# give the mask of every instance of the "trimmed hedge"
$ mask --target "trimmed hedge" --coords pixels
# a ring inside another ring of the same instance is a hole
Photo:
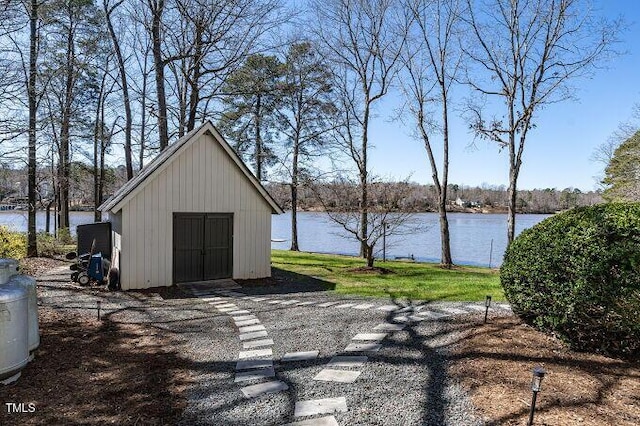
[[[627,358],[638,358],[640,354],[640,203],[612,203],[574,209],[551,217],[524,231],[511,243],[506,252],[500,275],[505,294],[515,312],[526,322],[544,331],[552,332],[570,344],[573,349]]]

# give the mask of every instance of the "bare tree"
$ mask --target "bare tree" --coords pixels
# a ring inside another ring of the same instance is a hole
[[[621,29],[620,23],[612,23],[598,18],[592,8],[584,0],[492,0],[478,1],[466,0],[468,11],[464,19],[468,25],[468,32],[475,40],[472,48],[465,48],[466,56],[471,65],[475,65],[477,72],[469,76],[466,81],[474,91],[482,96],[484,100],[494,100],[494,108],[504,108],[503,114],[489,118],[487,108],[477,103],[470,104],[471,126],[477,135],[495,142],[508,151],[509,163],[508,218],[508,242],[514,239],[518,178],[522,163],[523,154],[528,134],[535,126],[534,120],[537,112],[546,105],[571,98],[573,94],[569,85],[572,80],[586,75],[602,60],[609,55]]]
[[[28,220],[27,245],[27,257],[35,257],[39,254],[37,252],[36,223],[36,175],[37,171],[36,152],[37,148],[36,144],[37,116],[37,93],[36,89],[37,67],[38,44],[39,0],[31,0],[27,10],[29,18],[29,38],[30,42],[29,53],[29,68],[27,88],[28,94],[29,122],[28,129],[28,199],[29,203]]]
[[[107,0],[103,0],[103,6],[104,14],[112,45],[113,50],[117,60],[124,106],[125,112],[125,138],[124,147],[125,163],[127,175],[127,179],[133,179],[132,151],[132,133],[133,121],[126,66],[119,40],[114,29],[112,21],[112,15],[115,10],[123,4],[124,0],[118,0],[112,4]]]
[[[453,264],[451,253],[449,227],[446,208],[449,170],[449,146],[450,142],[449,123],[451,96],[451,89],[456,79],[461,62],[461,52],[456,42],[461,4],[460,0],[406,0],[405,7],[410,13],[410,36],[404,50],[403,61],[406,78],[401,79],[407,107],[416,126],[415,136],[424,143],[431,169],[434,186],[437,198],[437,208],[439,216],[441,240],[441,264],[449,269]],[[437,144],[442,144],[442,165],[440,169],[434,154]],[[439,120],[431,110],[432,106],[439,109]]]
[[[401,208],[402,202],[406,199],[411,188],[407,181],[398,184],[394,182],[369,182],[371,198],[375,201],[368,211],[367,219],[366,234],[362,234],[362,224],[360,212],[358,208],[361,189],[359,183],[343,177],[321,188],[315,186],[314,193],[331,219],[343,229],[348,237],[356,240],[365,247],[367,267],[374,267],[376,248],[382,238],[394,236],[407,235],[416,232],[421,226],[411,224],[412,213],[405,211]]]
[[[315,32],[321,48],[327,54],[327,60],[335,64],[336,83],[339,106],[343,114],[343,130],[337,133],[338,139],[348,157],[355,163],[360,184],[360,225],[361,255],[367,258],[372,257],[365,242],[370,234],[368,227],[369,198],[368,194],[369,176],[368,154],[369,150],[369,127],[373,106],[386,95],[398,70],[398,62],[406,37],[401,24],[399,3],[394,0],[312,0],[312,7],[315,13]]]
[[[220,96],[219,90],[229,75],[241,66],[242,62],[250,55],[266,49],[263,38],[271,31],[279,26],[289,18],[290,14],[284,12],[278,0],[229,0],[213,3],[209,0],[176,0],[180,30],[173,33],[171,40],[175,51],[184,53],[182,60],[175,64],[174,69],[176,96],[180,104],[178,112],[178,125],[182,132],[192,131],[198,121],[203,121],[211,117],[212,113],[209,109],[210,102]]]
[[[168,125],[168,116],[167,99],[165,87],[165,69],[167,65],[171,60],[166,58],[163,47],[163,40],[165,36],[165,28],[163,18],[165,11],[165,0],[146,0],[146,4],[150,13],[150,22],[147,23],[147,29],[150,35],[155,73],[157,104],[158,133],[160,150],[164,150],[168,145],[169,138]]]

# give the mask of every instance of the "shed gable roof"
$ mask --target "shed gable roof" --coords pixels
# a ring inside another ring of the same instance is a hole
[[[101,205],[97,209],[103,212],[110,211],[116,213],[121,210],[128,200],[130,199],[148,183],[152,179],[149,179],[160,167],[171,162],[178,157],[174,156],[182,147],[194,142],[201,136],[206,133],[210,134],[228,156],[238,167],[255,188],[262,197],[271,207],[273,213],[282,214],[283,210],[275,201],[235,152],[209,120],[199,128],[193,130],[185,135],[176,142],[169,146],[144,167],[140,171],[134,178],[130,180]]]

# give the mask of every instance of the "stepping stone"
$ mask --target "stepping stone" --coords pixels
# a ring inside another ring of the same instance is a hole
[[[261,325],[257,325],[241,326],[239,328],[239,332],[242,333],[248,333],[258,331],[262,331],[266,330],[264,325],[259,324]]]
[[[486,309],[486,307],[477,305],[465,305],[464,308],[467,309],[484,313]]]
[[[346,352],[377,352],[382,348],[382,344],[370,343],[351,343],[343,350]]]
[[[407,325],[401,324],[383,323],[374,327],[374,330],[389,331],[399,331],[403,330],[406,326]]]
[[[282,303],[282,300],[272,300],[267,303],[271,304],[277,304]]]
[[[365,310],[370,308],[374,306],[373,304],[361,304],[353,306],[354,309]]]
[[[249,371],[245,371],[240,373],[236,373],[234,383],[244,381],[261,379],[275,377],[275,372],[273,367],[269,368],[265,368],[256,370]]]
[[[387,335],[387,333],[360,333],[358,334],[352,338],[352,340],[361,341],[379,341],[384,339]]]
[[[420,312],[420,315],[435,319],[445,318],[450,316],[451,315],[432,311],[422,311],[424,312]]]
[[[254,315],[243,315],[241,316],[237,316],[233,318],[235,322],[247,320],[256,319],[256,316]]]
[[[260,322],[256,317],[255,319],[251,319],[240,321],[236,321],[236,325],[239,327],[247,326],[252,325],[259,324]]]
[[[346,397],[339,397],[337,398],[330,398],[300,401],[296,402],[294,412],[294,417],[311,416],[321,414],[328,414],[347,411]]]
[[[327,307],[331,306],[336,305],[341,302],[327,302],[316,305],[319,307]]]
[[[240,389],[246,398],[253,398],[269,393],[273,393],[283,391],[289,388],[287,384],[281,381],[271,381],[269,382],[261,383],[254,385],[244,387]]]
[[[495,304],[495,306],[501,309],[509,311],[512,311],[511,305],[503,303],[498,303],[500,304]]]
[[[247,310],[237,310],[229,313],[229,315],[235,316],[236,315],[242,315],[251,314],[251,312]]]
[[[223,313],[227,313],[232,311],[237,310],[237,306],[232,306],[234,307],[222,308],[218,308],[218,311]]]
[[[406,316],[402,316],[394,317],[393,319],[398,322],[405,323],[416,322],[420,322],[426,320],[424,317],[416,315],[404,315]]]
[[[252,301],[257,302],[265,301],[269,300],[269,298],[261,297],[256,297],[250,300],[254,300]]]
[[[218,309],[221,308],[236,308],[237,310],[237,306],[235,304],[231,303],[225,301],[225,303],[218,304],[214,303],[211,304],[215,304]]]
[[[283,426],[340,426],[334,416],[325,417],[300,421],[287,424]]]
[[[273,367],[273,361],[270,359],[257,359],[255,360],[241,360],[236,363],[235,369],[238,370],[256,369]]]
[[[201,297],[200,299],[205,302],[212,302],[217,301],[221,301],[224,299],[221,297],[217,297],[218,296],[214,297]]]
[[[470,312],[461,309],[455,308],[450,308],[444,307],[442,308],[438,308],[438,309],[447,313],[457,315],[463,314],[467,314]]]
[[[353,367],[360,367],[368,360],[368,356],[335,356],[327,363],[327,367],[344,367],[348,368]]]
[[[240,334],[239,337],[241,341],[253,339],[257,338],[266,337],[268,336],[268,333],[264,330],[260,330],[262,331],[257,331],[246,333]]]
[[[297,306],[306,306],[311,305],[317,303],[313,301],[307,301],[305,302],[297,303],[296,307]]]
[[[343,304],[335,306],[334,307],[334,308],[343,309],[341,308],[346,308],[354,306],[354,304],[352,303],[346,303],[348,304]]]
[[[299,302],[299,300],[296,300],[295,299],[291,300],[285,301],[280,304],[284,305],[291,305]]]
[[[262,357],[269,356],[273,356],[273,353],[271,348],[267,348],[269,349],[260,349],[244,351],[240,351],[239,354],[239,359],[245,359]]]
[[[272,339],[263,339],[259,340],[253,340],[245,342],[243,342],[243,348],[246,349],[251,349],[257,347],[264,346],[273,345],[274,343]]]
[[[360,371],[337,370],[325,368],[312,379],[318,381],[326,381],[344,383],[352,383],[358,378],[361,373]]]
[[[295,352],[287,353],[282,357],[281,361],[286,362],[303,361],[315,359],[319,356],[319,351],[303,351],[299,352]]]
[[[414,306],[409,306],[401,308],[400,308],[395,311],[398,313],[405,313],[412,312],[416,310]]]
[[[209,302],[210,305],[218,306],[225,305],[229,304],[229,302],[225,300],[219,300],[221,301]]]
[[[378,307],[377,310],[380,310],[388,312],[397,311],[395,310],[399,309],[399,306],[395,305],[383,305],[385,306]]]

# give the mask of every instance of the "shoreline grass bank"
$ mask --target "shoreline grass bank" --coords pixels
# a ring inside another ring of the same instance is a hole
[[[499,277],[499,271],[481,267],[457,266],[450,270],[442,268],[437,264],[398,261],[376,262],[375,266],[390,271],[386,273],[357,269],[365,266],[365,261],[358,257],[278,250],[272,250],[272,266],[283,271],[308,276],[334,285],[336,294],[400,298],[430,301],[484,301],[487,294],[492,296],[494,301],[505,301]]]

